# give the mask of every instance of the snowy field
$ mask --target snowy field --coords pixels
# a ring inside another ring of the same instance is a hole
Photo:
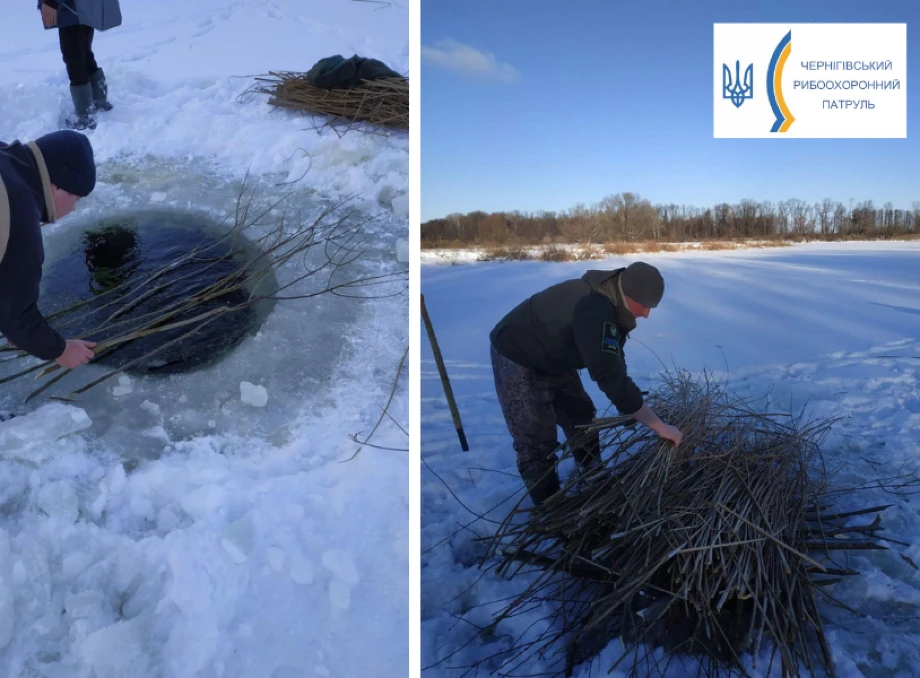
[[[842,466],[837,482],[853,484],[898,473],[903,464],[920,462],[920,243],[811,245],[780,249],[716,253],[691,252],[640,257],[660,267],[667,283],[662,305],[639,323],[626,346],[630,373],[640,386],[652,388],[663,367],[712,372],[737,393],[753,397],[769,396],[770,411],[799,412],[805,407],[810,417],[840,417],[823,447],[830,467]],[[526,633],[526,621],[503,622],[489,640],[478,639],[459,649],[506,604],[494,603],[524,589],[524,584],[481,575],[476,566],[482,548],[473,540],[495,528],[472,514],[479,513],[500,521],[516,500],[500,504],[521,488],[510,440],[495,397],[488,348],[488,332],[508,310],[535,291],[593,268],[615,268],[640,258],[630,256],[598,262],[555,263],[513,262],[422,266],[422,290],[436,332],[471,450],[462,452],[426,335],[422,332],[422,667],[429,678],[460,677],[469,665],[506,647],[505,643]],[[874,490],[861,495],[856,508],[895,503],[883,515],[887,536],[910,544],[851,558],[849,564],[864,574],[837,584],[833,595],[865,616],[861,619],[833,609],[827,629],[839,677],[916,677],[920,659],[920,574],[901,555],[920,565],[920,498],[900,498]],[[593,666],[578,666],[574,676],[605,675],[623,646],[613,641]],[[610,404],[584,372],[582,378],[601,414]],[[533,662],[517,669],[513,675],[538,675],[549,667]],[[674,663],[668,676],[695,675],[693,663]],[[752,676],[765,676],[765,665],[759,664]]]
[[[308,71],[317,60],[338,54],[378,58],[399,73],[408,73],[408,2],[265,0],[122,0],[123,26],[95,35],[94,51],[107,76],[114,111],[98,114],[98,128],[88,132],[100,167],[97,188],[70,216],[45,229],[46,261],[50,265],[76,234],[114,213],[165,209],[197,214],[214,223],[230,217],[244,177],[263,206],[274,200],[312,220],[327,206],[344,201],[361,227],[366,255],[343,273],[350,277],[395,275],[390,285],[357,293],[391,295],[373,301],[330,296],[278,303],[255,333],[216,364],[189,374],[111,379],[69,404],[43,398],[23,403],[32,384],[0,384],[0,408],[20,415],[0,426],[0,677],[45,678],[304,678],[308,676],[406,675],[408,668],[408,431],[407,369],[398,370],[409,341],[404,244],[408,234],[408,135],[317,132],[310,118],[269,108],[266,96],[244,96],[256,76],[273,71]],[[0,139],[27,141],[58,127],[71,102],[56,31],[44,31],[33,1],[0,7]],[[91,364],[77,371],[83,384],[105,372]],[[370,445],[360,449],[350,436],[366,439],[380,419]],[[278,272],[279,283],[298,274],[290,266]],[[387,418],[380,418],[398,378]]]
[[[593,244],[556,243],[548,245],[535,245],[498,247],[482,246],[463,248],[423,248],[420,253],[420,263],[425,264],[457,264],[496,260],[495,252],[523,253],[530,260],[546,260],[545,256],[559,251],[568,253],[572,260],[594,260],[637,253],[673,253],[703,251],[718,251],[756,249],[786,247],[795,244],[807,244],[802,240],[770,241],[750,239],[752,240],[703,242],[698,241],[658,243],[617,243],[609,245]],[[915,236],[902,238],[902,241],[917,240]],[[822,242],[808,244],[827,244]]]

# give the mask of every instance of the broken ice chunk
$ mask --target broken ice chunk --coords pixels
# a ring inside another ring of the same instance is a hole
[[[65,481],[47,483],[39,489],[37,496],[37,505],[49,516],[58,519],[68,524],[74,524],[79,518],[79,502],[76,492],[72,486]]]
[[[113,396],[118,397],[129,394],[134,391],[131,378],[126,375],[121,375],[119,378],[119,385],[113,388]]]
[[[267,390],[262,386],[255,385],[247,381],[240,382],[240,390],[242,402],[255,407],[263,407],[267,404],[268,398]]]
[[[409,216],[409,198],[408,194],[403,194],[393,198],[391,203],[393,211],[396,216],[405,218]]]
[[[409,244],[407,239],[399,239],[397,242],[396,252],[397,254],[397,260],[401,263],[408,263],[410,254],[409,251]]]
[[[92,426],[92,422],[83,409],[59,403],[49,403],[30,413],[12,419],[0,425],[0,451],[3,456],[11,456],[32,448],[42,448],[50,442],[66,437]]]

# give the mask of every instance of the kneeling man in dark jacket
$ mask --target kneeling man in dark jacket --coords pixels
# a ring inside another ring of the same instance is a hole
[[[628,375],[623,347],[629,334],[636,326],[638,317],[648,318],[651,309],[658,306],[664,292],[664,281],[658,269],[641,261],[613,271],[588,271],[583,277],[556,284],[528,298],[509,312],[490,333],[492,364],[497,394],[508,429],[512,436],[519,471],[536,506],[560,489],[559,478],[555,470],[558,424],[569,439],[576,433],[576,426],[592,423],[597,411],[582,384],[577,370],[585,369],[621,414],[631,416],[656,431],[662,437],[679,446],[683,435],[676,427],[663,423],[644,401],[642,392]],[[576,463],[584,469],[600,455],[597,436],[573,451]]]
[[[0,332],[10,344],[42,360],[54,360],[64,368],[73,369],[88,362],[94,355],[95,343],[76,339],[65,339],[49,325],[37,307],[44,260],[44,251],[41,230],[42,223],[52,223],[70,213],[79,199],[88,195],[95,188],[96,172],[93,150],[87,137],[77,132],[65,130],[50,133],[26,144],[16,141],[9,144],[0,142]]]

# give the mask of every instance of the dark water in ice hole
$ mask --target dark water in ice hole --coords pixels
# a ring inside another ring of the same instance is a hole
[[[140,328],[158,314],[236,272],[257,255],[255,246],[241,239],[220,241],[221,230],[195,216],[162,211],[111,218],[83,231],[76,242],[54,262],[46,262],[40,306],[45,316],[87,300],[88,305],[48,321],[66,338],[79,338],[100,342]],[[220,315],[191,336],[164,347],[200,323],[199,322],[131,341],[95,357],[95,363],[120,369],[135,360],[142,359],[124,371],[136,374],[176,373],[193,370],[216,362],[248,335],[256,332],[273,304],[264,300],[255,305]],[[230,292],[169,318],[168,323],[180,322],[216,308],[246,302],[251,289]],[[96,330],[108,316],[134,302],[138,303],[118,318],[119,326]],[[163,270],[196,248],[207,250],[170,268],[154,282],[143,282],[156,272]],[[272,277],[260,285],[260,292],[270,292],[277,288]],[[162,346],[154,356],[142,358]]]

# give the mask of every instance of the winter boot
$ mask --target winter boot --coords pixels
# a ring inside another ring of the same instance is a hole
[[[560,484],[559,477],[554,465],[548,468],[534,469],[527,469],[522,478],[524,481],[532,502],[535,506],[539,506],[560,490]]]
[[[107,99],[107,87],[104,71],[100,68],[90,76],[90,82],[92,87],[94,107],[98,111],[110,111],[114,107]]]
[[[589,432],[581,432],[576,434],[569,439],[573,454],[573,457],[581,473],[585,473],[591,470],[599,463],[601,458],[599,438],[599,434],[596,430]]]
[[[90,82],[83,85],[70,88],[75,111],[75,116],[67,119],[67,125],[72,129],[78,130],[91,129],[95,129],[96,123],[93,114],[95,110],[93,104],[93,94]]]

